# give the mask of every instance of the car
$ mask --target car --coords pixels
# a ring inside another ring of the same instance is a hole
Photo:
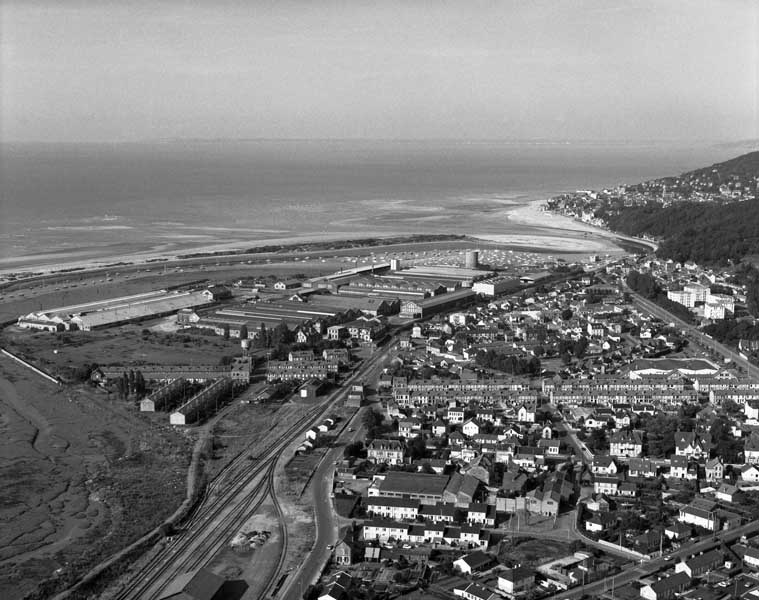
[[[665,561],[669,561],[673,559],[672,555],[666,555],[664,558]]]
[[[347,430],[350,432],[354,432],[355,430],[355,428],[353,427],[351,427]]]
[[[332,544],[328,544],[327,547],[328,550],[332,550],[334,549],[334,545]]]

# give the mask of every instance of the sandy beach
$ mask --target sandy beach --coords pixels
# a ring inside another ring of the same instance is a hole
[[[105,256],[94,256],[85,252],[50,253],[23,257],[0,258],[0,275],[23,272],[49,273],[66,269],[94,269],[118,263],[144,264],[163,259],[173,260],[182,255],[200,253],[232,252],[268,245],[288,245],[302,243],[344,240],[368,237],[390,237],[394,235],[408,235],[406,231],[376,233],[370,230],[304,234],[279,238],[255,239],[242,239],[239,235],[232,241],[217,243],[207,243],[186,241],[174,244],[166,243],[141,251],[118,253]],[[582,223],[574,219],[543,210],[545,199],[534,199],[524,204],[505,208],[499,215],[504,221],[503,233],[491,231],[473,231],[461,230],[457,232],[474,238],[520,249],[541,248],[557,253],[616,253],[624,251],[614,242],[619,236],[599,228]],[[523,231],[513,225],[522,225],[529,231]]]

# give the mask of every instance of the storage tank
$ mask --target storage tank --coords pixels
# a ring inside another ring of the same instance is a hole
[[[465,259],[465,267],[467,268],[474,269],[478,268],[479,264],[479,252],[476,250],[470,250],[466,252]]]

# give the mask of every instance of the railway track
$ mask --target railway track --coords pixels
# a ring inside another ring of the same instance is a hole
[[[273,493],[274,472],[278,457],[285,447],[312,425],[313,421],[332,403],[330,399],[313,408],[299,418],[274,440],[258,451],[258,458],[253,460],[249,458],[250,449],[258,442],[252,442],[221,470],[207,486],[197,508],[181,526],[183,532],[171,543],[164,546],[149,564],[134,573],[127,584],[113,597],[117,600],[146,600],[155,598],[166,585],[178,575],[207,564],[224,546],[229,537],[256,511],[267,498],[271,498],[279,515],[283,542],[286,548],[287,538],[281,509]],[[280,560],[280,565],[287,553],[283,550]]]

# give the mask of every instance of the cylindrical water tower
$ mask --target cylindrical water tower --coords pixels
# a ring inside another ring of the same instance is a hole
[[[465,257],[465,267],[470,269],[474,269],[478,268],[479,264],[479,252],[476,250],[467,250]]]

